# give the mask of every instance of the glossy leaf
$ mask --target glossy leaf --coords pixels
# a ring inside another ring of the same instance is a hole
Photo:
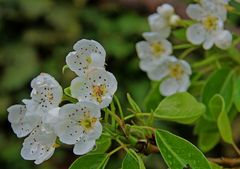
[[[90,155],[86,155],[82,156],[75,161],[69,168],[70,169],[104,169],[104,168],[106,164],[109,159],[109,156],[106,154],[88,154]]]
[[[211,167],[209,163],[200,150],[199,150],[192,144],[186,140],[180,137],[168,132],[164,130],[157,130],[155,135],[156,139],[156,142],[162,155],[164,160],[167,164],[170,169],[180,169],[190,167],[193,169],[211,169]]]
[[[233,142],[233,138],[232,133],[231,124],[227,115],[225,111],[222,111],[219,116],[218,119],[217,123],[219,131],[223,140],[227,143],[232,144]]]
[[[126,154],[126,155],[123,161],[122,165],[122,169],[145,169],[144,163],[143,162],[141,158],[135,151],[131,150]]]
[[[211,168],[214,169],[223,169],[223,167],[211,162],[210,161]]]
[[[207,152],[211,150],[211,149],[215,147],[220,140],[220,137],[218,129],[216,122],[210,121],[202,117],[197,123],[195,126],[194,130],[194,134],[197,134],[198,136],[198,146],[203,152]]]
[[[226,68],[221,68],[223,69],[218,70],[211,75],[208,79],[207,82],[204,87],[202,95],[202,100],[205,105],[209,105],[209,102],[214,95],[217,94],[221,94],[224,99],[226,112],[228,112],[231,108],[233,101],[233,73],[230,69]],[[207,107],[207,112],[206,110],[205,116],[207,119],[214,120],[209,111],[209,107]]]
[[[214,148],[218,143],[220,140],[220,136],[218,132],[203,132],[199,134],[198,142],[198,146],[203,152],[207,152]]]
[[[160,119],[177,122],[180,123],[185,124],[189,124],[195,122],[205,111],[205,106],[201,103],[200,103],[190,94],[186,92],[182,93],[178,93],[174,95],[168,97],[161,101],[154,113],[154,116]]]
[[[238,111],[240,112],[240,76],[238,76],[237,78],[236,76],[234,83],[235,81],[234,86],[234,103]]]
[[[97,140],[96,141],[96,148],[90,153],[96,153],[94,154],[99,153],[104,153],[110,148],[111,144],[111,138],[103,134],[102,134],[100,138]]]
[[[224,110],[225,108],[225,103],[223,97],[219,94],[217,94],[213,96],[209,102],[209,112],[210,112],[213,119],[217,121],[217,119],[219,115],[222,111],[226,111]]]

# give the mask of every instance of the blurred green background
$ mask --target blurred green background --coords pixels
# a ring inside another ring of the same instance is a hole
[[[31,79],[36,76],[41,72],[51,73],[64,87],[68,86],[75,75],[69,70],[63,75],[61,71],[65,63],[65,57],[72,49],[73,44],[78,40],[84,38],[97,40],[103,45],[107,53],[107,69],[114,73],[119,83],[118,94],[120,97],[125,98],[126,91],[130,91],[133,96],[137,101],[141,101],[149,87],[149,81],[144,73],[139,70],[138,65],[138,60],[135,50],[135,43],[141,39],[141,33],[148,30],[148,28],[146,16],[155,10],[156,6],[161,3],[158,1],[129,1],[101,0],[97,1],[77,0],[0,0],[0,89],[0,169],[30,169],[34,168],[45,169],[66,169],[78,156],[73,155],[71,148],[58,148],[51,159],[38,166],[34,165],[32,161],[26,161],[22,159],[20,155],[23,139],[18,139],[14,134],[7,120],[7,114],[6,110],[10,105],[21,103],[22,98],[29,98],[31,89],[30,84]]]
[[[51,159],[38,166],[34,165],[32,161],[26,161],[21,158],[20,153],[23,139],[19,139],[15,136],[7,119],[7,114],[6,110],[10,105],[20,103],[23,98],[29,98],[31,89],[30,84],[30,80],[42,72],[50,73],[62,84],[63,88],[68,87],[75,75],[70,71],[66,71],[63,75],[61,70],[65,63],[65,57],[72,49],[73,44],[78,40],[83,38],[96,40],[104,46],[107,54],[107,69],[114,73],[118,81],[118,90],[117,94],[126,108],[126,93],[129,91],[137,103],[141,104],[150,87],[150,82],[144,72],[140,71],[138,65],[139,61],[135,51],[135,46],[136,42],[142,39],[141,34],[149,29],[147,22],[147,16],[155,11],[157,6],[165,2],[169,2],[177,9],[177,13],[184,17],[185,1],[167,0],[87,0],[0,0],[0,97],[0,169],[66,169],[78,156],[73,155],[71,147],[61,148],[57,149]],[[147,167],[148,169],[165,168],[163,163],[158,155],[151,155]],[[122,155],[120,154],[110,161],[111,165],[110,169],[120,168]]]

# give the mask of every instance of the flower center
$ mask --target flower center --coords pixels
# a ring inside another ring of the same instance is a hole
[[[53,100],[53,93],[48,91],[47,94],[48,101],[49,100]]]
[[[101,103],[102,102],[102,98],[106,93],[107,92],[106,85],[102,84],[100,85],[96,85],[92,86],[92,97],[94,97],[97,101],[97,102]]]
[[[176,79],[179,79],[183,76],[184,72],[184,71],[181,65],[179,64],[173,64],[169,66],[170,72],[170,76]]]
[[[89,112],[84,112],[84,118],[79,122],[80,124],[84,129],[86,131],[90,130],[94,127],[97,120],[97,118],[95,117],[91,117]]]
[[[92,60],[91,56],[87,56],[86,58],[86,62],[89,64],[93,63],[92,62]]]
[[[218,22],[218,18],[214,16],[208,16],[204,18],[202,22],[203,22],[203,24],[204,28],[210,31],[211,30],[216,30],[217,28]]]
[[[151,49],[152,52],[154,56],[158,56],[162,54],[165,50],[164,46],[159,42],[155,42],[150,45]]]

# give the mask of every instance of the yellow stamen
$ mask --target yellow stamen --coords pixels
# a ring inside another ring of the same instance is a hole
[[[173,64],[169,66],[170,72],[170,76],[176,79],[181,79],[182,75],[183,77],[184,71],[181,65],[179,64]]]
[[[47,97],[49,100],[53,100],[54,96],[53,98],[53,93],[49,92],[47,93]]]
[[[90,65],[92,62],[92,60],[91,56],[88,56],[86,59],[86,60]]]
[[[202,22],[203,22],[203,24],[204,28],[210,31],[211,30],[216,30],[217,28],[218,22],[218,18],[214,16],[208,16],[204,18]]]
[[[150,48],[151,46],[151,50],[154,56],[158,56],[162,54],[165,50],[164,46],[159,42],[153,42],[155,43],[151,43]]]
[[[107,92],[106,85],[94,85],[96,86],[92,86],[92,97],[94,97],[97,101],[97,102],[101,103],[102,102],[102,98],[106,93]]]
[[[89,112],[85,112],[84,114],[84,118],[83,119],[79,121],[79,124],[83,127],[85,131],[91,130],[95,125],[96,121],[97,123],[97,118],[95,117],[91,117]]]

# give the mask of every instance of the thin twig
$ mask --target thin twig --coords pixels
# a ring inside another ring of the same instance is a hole
[[[230,158],[223,157],[219,158],[208,158],[208,160],[214,163],[218,164],[222,166],[235,167],[240,166],[240,158]]]

